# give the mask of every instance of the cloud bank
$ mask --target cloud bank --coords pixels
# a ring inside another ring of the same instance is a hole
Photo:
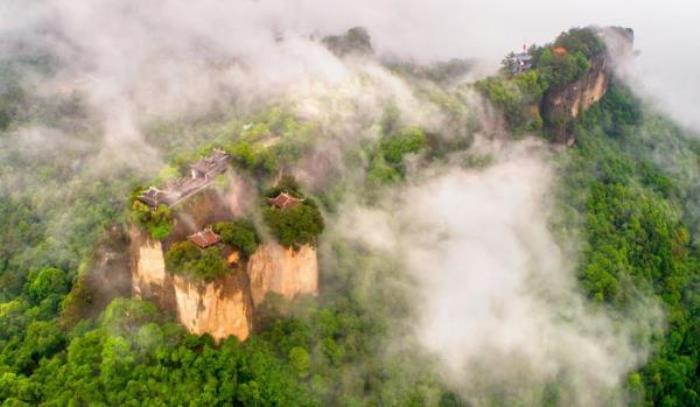
[[[384,211],[361,208],[347,211],[345,224],[347,236],[373,249],[403,260],[403,267],[415,280],[417,320],[415,331],[418,340],[441,359],[444,377],[463,397],[476,405],[486,405],[497,400],[535,406],[544,399],[549,386],[560,389],[561,405],[592,406],[623,399],[619,386],[627,373],[642,364],[647,354],[647,337],[660,328],[661,312],[652,304],[647,304],[645,316],[631,321],[609,314],[590,303],[577,287],[571,253],[565,253],[550,231],[547,220],[551,213],[548,195],[553,178],[552,169],[547,162],[545,149],[535,143],[525,142],[514,146],[490,147],[499,154],[497,162],[483,170],[447,169],[392,196]]]
[[[29,3],[18,0],[9,0],[0,5],[0,34],[6,39],[4,53],[35,48],[49,50],[60,60],[61,68],[46,91],[80,89],[95,112],[101,119],[109,149],[123,148],[125,142],[138,142],[141,123],[149,117],[207,111],[213,104],[226,105],[264,99],[308,87],[317,80],[339,81],[349,73],[346,67],[317,42],[320,36],[342,32],[355,25],[367,26],[378,52],[421,61],[455,58],[477,58],[493,69],[505,54],[523,44],[548,42],[559,32],[573,26],[613,24],[634,27],[641,55],[635,63],[635,88],[686,125],[699,127],[700,81],[695,73],[699,62],[693,41],[700,36],[695,20],[700,6],[683,0],[672,0],[659,7],[657,3],[592,0],[567,3],[566,8],[551,0],[513,1],[439,0],[431,2],[413,1],[338,1],[331,7],[319,0],[203,1],[188,4],[171,0],[149,2],[107,0],[97,3],[84,0],[45,0]]]

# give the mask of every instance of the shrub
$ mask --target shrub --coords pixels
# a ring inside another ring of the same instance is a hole
[[[476,84],[477,88],[486,95],[491,102],[496,106],[502,109],[506,119],[511,125],[519,121],[519,113],[521,109],[521,102],[522,98],[519,88],[511,81],[501,78],[489,78]]]
[[[171,223],[172,219],[171,209],[164,205],[159,205],[155,210],[148,206],[137,200],[134,199],[131,210],[131,217],[134,222],[143,229],[147,231],[154,239],[161,240],[168,236],[172,229]]]
[[[604,42],[591,30],[587,28],[573,28],[568,31],[561,33],[557,38],[555,42],[555,46],[560,46],[565,48],[570,52],[581,52],[585,57],[590,58],[602,52],[605,48]]]
[[[296,346],[290,350],[288,355],[289,363],[294,371],[301,377],[307,377],[309,371],[311,362],[309,353],[302,347]]]
[[[397,134],[384,138],[381,143],[380,147],[384,157],[387,162],[398,166],[402,163],[404,156],[410,153],[417,153],[427,145],[427,139],[424,133],[420,128],[414,127],[410,127],[402,130]]]
[[[370,163],[367,173],[367,183],[372,186],[377,186],[385,184],[391,184],[397,182],[401,179],[401,174],[394,168],[388,165],[387,164],[384,158],[381,154],[377,154]]]
[[[219,234],[223,242],[235,247],[240,250],[245,257],[249,257],[255,250],[260,242],[256,232],[255,227],[252,222],[246,219],[240,219],[229,222],[221,222],[216,224],[213,228],[216,233]]]
[[[228,272],[228,267],[219,248],[215,247],[211,247],[204,250],[200,249],[189,241],[175,243],[168,251],[165,257],[165,261],[167,269],[172,272],[185,275],[210,282],[224,275]]]
[[[80,321],[87,314],[96,308],[93,294],[88,284],[87,277],[87,273],[79,276],[68,295],[65,298],[62,303],[61,319],[60,320],[61,324],[64,328],[68,328],[72,327]]]
[[[130,332],[136,328],[147,323],[159,320],[160,314],[157,308],[153,303],[132,298],[117,298],[110,303],[102,314],[99,322],[101,327],[114,335]]]
[[[227,152],[232,155],[233,161],[238,167],[247,170],[256,175],[261,176],[272,174],[277,170],[278,166],[277,157],[267,148],[257,145],[252,145],[246,141],[240,141],[226,148]]]
[[[177,167],[170,165],[165,165],[159,172],[155,182],[156,184],[160,184],[175,180],[181,177],[181,173]]]
[[[580,51],[568,52],[563,55],[555,55],[550,48],[545,48],[540,56],[537,68],[541,81],[541,85],[543,89],[564,85],[573,81],[580,79],[590,68],[590,63],[587,57]]]
[[[47,267],[40,270],[32,276],[25,289],[28,297],[33,301],[38,302],[52,294],[57,294],[61,295],[68,292],[69,284],[68,277],[64,271],[53,267]]]
[[[542,78],[537,70],[531,70],[509,79],[503,77],[486,79],[477,83],[477,89],[484,93],[492,103],[503,111],[506,120],[514,133],[525,131],[536,131],[542,128],[542,120],[539,113],[539,104],[545,91]]]
[[[264,209],[263,214],[265,221],[280,244],[287,247],[296,246],[300,246],[306,244],[315,244],[316,238],[323,230],[324,226],[324,222],[321,214],[314,202],[307,199],[302,203],[295,207],[283,209],[279,209],[272,207],[268,207]]]

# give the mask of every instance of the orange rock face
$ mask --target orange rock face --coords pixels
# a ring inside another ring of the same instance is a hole
[[[172,293],[169,288],[171,285],[171,276],[166,272],[162,245],[160,241],[153,239],[145,233],[139,230],[135,226],[130,229],[131,247],[131,260],[132,292],[134,296],[151,300],[161,307],[167,308],[172,302]]]
[[[568,142],[567,138],[571,137],[567,128],[568,123],[601,99],[607,91],[610,75],[608,64],[608,57],[604,54],[591,59],[591,68],[582,78],[549,92],[543,99],[542,112],[549,120],[555,128],[556,137],[558,142]]]
[[[247,271],[250,281],[252,300],[255,305],[261,304],[268,292],[279,294],[288,299],[304,294],[316,294],[318,289],[318,267],[316,249],[306,244],[297,250],[282,247],[276,244],[270,243],[259,246],[248,262]]]
[[[214,339],[219,340],[232,335],[243,341],[251,334],[253,307],[248,292],[247,275],[241,270],[237,270],[211,283],[194,282],[187,278],[179,275],[174,276],[174,290],[176,309],[178,319],[190,332],[200,335],[206,333],[210,334]]]
[[[135,296],[153,301],[163,309],[175,312],[178,320],[191,332],[197,335],[207,333],[217,340],[233,335],[244,341],[253,329],[253,318],[256,306],[260,304],[271,291],[290,299],[303,294],[316,294],[318,289],[318,269],[316,249],[310,246],[304,246],[297,250],[285,248],[273,243],[261,245],[247,262],[239,262],[237,266],[232,268],[230,273],[212,282],[195,281],[186,276],[172,274],[166,271],[162,244],[132,227],[131,236],[131,257],[132,291]]]

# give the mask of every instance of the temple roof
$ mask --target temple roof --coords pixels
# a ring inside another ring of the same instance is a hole
[[[284,209],[297,206],[302,200],[298,198],[292,196],[284,192],[280,192],[275,198],[270,198],[269,200],[271,204],[280,209]]]
[[[161,204],[171,206],[195,194],[208,186],[216,176],[224,173],[228,168],[228,162],[231,156],[221,150],[214,150],[212,154],[191,165],[192,173],[190,177],[182,177],[175,181],[169,183],[161,190],[152,186],[138,197],[140,201],[154,208]]]
[[[223,151],[215,149],[213,153],[191,165],[191,168],[196,171],[199,175],[214,176],[222,173],[226,171],[228,162],[230,156]]]
[[[215,245],[221,241],[221,237],[209,228],[200,231],[188,237],[190,241],[199,247],[203,249]]]

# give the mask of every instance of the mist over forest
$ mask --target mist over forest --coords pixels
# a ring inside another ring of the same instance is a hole
[[[679,0],[658,4],[587,1],[563,5],[549,1],[381,2],[259,1],[140,2],[132,1],[7,0],[0,7],[0,397],[1,405],[184,405],[673,406],[700,406],[700,245],[700,117],[694,34],[699,7]]]

